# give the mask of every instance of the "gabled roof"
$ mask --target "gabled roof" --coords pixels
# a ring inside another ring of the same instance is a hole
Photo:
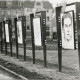
[[[12,1],[12,5],[11,8],[18,8],[18,1]]]
[[[46,9],[53,9],[53,8],[49,1],[43,1],[43,7]]]
[[[0,8],[6,8],[6,1],[0,1]]]
[[[0,1],[0,8],[7,8],[7,1]],[[12,1],[11,9],[12,8],[18,8],[18,1]]]
[[[24,3],[24,7],[30,8],[34,8],[34,6],[36,1],[25,1]],[[53,9],[53,8],[49,1],[42,1],[43,5],[43,8],[48,9]]]
[[[24,7],[30,8],[34,8],[35,1],[24,1],[24,5],[23,3]]]
[[[17,0],[13,0],[12,3],[11,9],[12,8],[19,8],[23,6],[27,8],[34,8],[35,2],[36,1],[26,1],[26,0],[22,3],[20,4],[22,5],[19,5],[19,1]],[[43,5],[43,8],[48,9],[53,9],[52,5],[48,2],[50,1],[42,1]],[[7,8],[6,1],[0,1],[0,8]]]

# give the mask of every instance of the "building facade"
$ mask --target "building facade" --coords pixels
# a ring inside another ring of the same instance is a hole
[[[16,1],[12,0],[13,1],[0,1],[0,11],[1,15],[0,16],[0,20],[3,20],[6,16],[7,20],[9,18],[11,18],[13,23],[12,25],[14,26],[14,18],[20,16],[24,15],[25,17],[26,15],[26,23],[27,37],[30,38],[31,37],[31,33],[30,30],[31,32],[30,21],[30,14],[33,13],[40,11],[46,11],[46,25],[47,37],[50,38],[50,31],[52,16],[53,12],[53,8],[51,4],[50,5],[49,1],[42,1],[44,0],[40,1],[28,0],[21,1],[21,0]]]

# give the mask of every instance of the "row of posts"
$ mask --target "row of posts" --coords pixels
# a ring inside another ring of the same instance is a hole
[[[33,59],[33,63],[35,63],[35,46],[36,46],[34,42],[35,42],[35,36],[34,31],[35,33],[34,29],[35,25],[34,27],[33,23],[34,22],[33,19],[38,17],[39,19],[40,17],[40,23],[41,33],[41,37],[42,45],[40,46],[43,46],[44,60],[44,66],[46,67],[47,66],[47,62],[46,55],[47,57],[46,52],[46,12],[44,11],[40,11],[42,12],[38,12],[34,15],[35,14],[30,14],[30,19],[31,29],[32,43],[32,49]],[[58,43],[58,57],[59,67],[59,71],[63,70],[62,69],[62,44],[61,40],[62,42],[61,35],[61,22],[59,21],[60,17],[61,10],[61,6],[59,7],[57,7],[56,10],[56,17],[57,29]],[[18,44],[17,29],[17,21],[20,20],[22,23],[22,30],[23,38],[24,52],[24,60],[26,60],[26,17],[22,16],[18,18],[18,20],[17,19],[17,18],[14,19],[15,27],[16,43],[16,49],[17,59],[18,57]],[[78,33],[78,46],[79,60],[79,69],[80,67],[80,23],[79,18],[80,10],[79,5],[80,7],[80,3],[76,3],[75,6],[76,4],[76,22]],[[4,21],[0,23],[0,26],[4,25],[3,26],[4,30],[4,35],[5,33],[5,24],[4,26],[5,22],[7,22],[9,25],[9,31],[10,35],[9,33],[10,39],[9,37],[10,43],[11,56],[13,56],[12,51],[12,36],[11,31],[12,33],[11,26],[11,20],[8,20],[8,21]],[[0,37],[1,35],[1,52],[3,52],[3,48],[2,45],[3,47],[2,43],[3,45],[2,35],[1,33]],[[7,55],[7,43],[5,39],[7,38],[4,39],[5,43],[5,49],[6,53],[5,51],[6,55]],[[1,27],[0,27],[1,28],[3,27]]]
[[[19,58],[19,44],[22,44],[23,45],[24,55],[24,61],[26,61],[26,16],[19,16],[18,18],[14,18],[15,30],[15,34],[16,48],[16,57]],[[8,51],[8,49],[7,51],[9,44],[10,46],[10,50],[11,58],[13,56],[12,45],[13,47],[12,40],[12,24],[11,20],[7,20],[0,22],[0,31],[1,43],[0,48],[1,46],[0,50],[1,48],[1,54],[2,52],[3,54],[4,50],[5,47],[5,53],[7,56]],[[43,39],[41,39],[42,45],[38,45],[40,46],[43,46],[44,60],[44,65],[46,68],[46,61],[47,63],[46,58],[46,43],[45,45],[46,39],[46,12],[45,11],[42,11],[35,13],[35,15],[38,14],[37,17],[40,18],[40,25],[41,31],[40,29],[41,35],[40,37]],[[35,63],[35,45],[36,47],[35,42],[35,38],[34,40],[35,36],[34,31],[33,19],[35,18],[34,14],[30,14],[30,19],[31,29],[32,43],[32,49],[33,59],[33,63]],[[21,34],[23,35],[21,36],[20,34]],[[4,35],[4,39],[3,37]],[[20,40],[21,37],[21,41]],[[20,36],[20,39],[19,37]]]

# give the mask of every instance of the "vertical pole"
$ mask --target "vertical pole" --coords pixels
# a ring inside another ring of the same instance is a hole
[[[2,34],[2,22],[0,22],[0,52],[1,50],[1,46]]]
[[[6,53],[5,54],[7,55],[7,45],[5,32],[5,23],[7,22],[3,21],[3,25],[4,31],[4,37],[5,47],[5,51]]]
[[[44,67],[48,66],[47,65],[47,60],[46,56],[47,58],[46,51],[46,43],[45,45],[46,41],[46,11],[41,11],[42,24],[42,31],[43,35],[42,33],[43,37],[43,47],[44,59]]]
[[[8,20],[8,24],[9,30],[9,35],[10,45],[11,57],[13,56],[12,51],[12,29],[11,20]]]
[[[23,35],[23,39],[24,51],[24,61],[26,61],[26,16],[22,16],[22,29]]]
[[[75,26],[76,28],[75,23],[74,19],[75,19],[74,15],[74,11],[72,11],[73,13],[73,25],[74,37],[74,50],[76,50],[76,40],[75,36],[76,38],[75,33],[76,33],[75,30],[76,32],[75,28],[76,30]]]
[[[14,19],[15,28],[15,32],[16,44],[16,48],[17,60],[18,58],[18,42],[17,31],[17,18]]]
[[[79,63],[79,80],[80,78],[80,9],[79,5],[80,7],[80,2],[77,2],[76,5],[76,23],[78,36],[78,51]]]
[[[33,22],[34,14],[30,14],[30,20],[31,28],[31,32],[32,44],[32,48],[33,60],[33,64],[35,64],[35,48],[34,39],[34,35],[33,26]]]
[[[59,71],[63,70],[62,69],[62,51],[61,38],[61,26],[60,19],[61,7],[56,7],[56,21],[57,25],[56,23],[57,27],[57,31],[58,41],[58,57],[59,67]]]
[[[3,25],[1,26],[1,53],[3,53]],[[3,24],[3,23],[2,23]]]

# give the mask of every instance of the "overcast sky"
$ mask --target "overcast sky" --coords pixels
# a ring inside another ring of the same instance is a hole
[[[68,3],[75,2],[80,2],[80,0],[48,0],[51,4],[52,2],[53,7],[55,7],[57,3],[59,3],[64,2],[64,1]]]

